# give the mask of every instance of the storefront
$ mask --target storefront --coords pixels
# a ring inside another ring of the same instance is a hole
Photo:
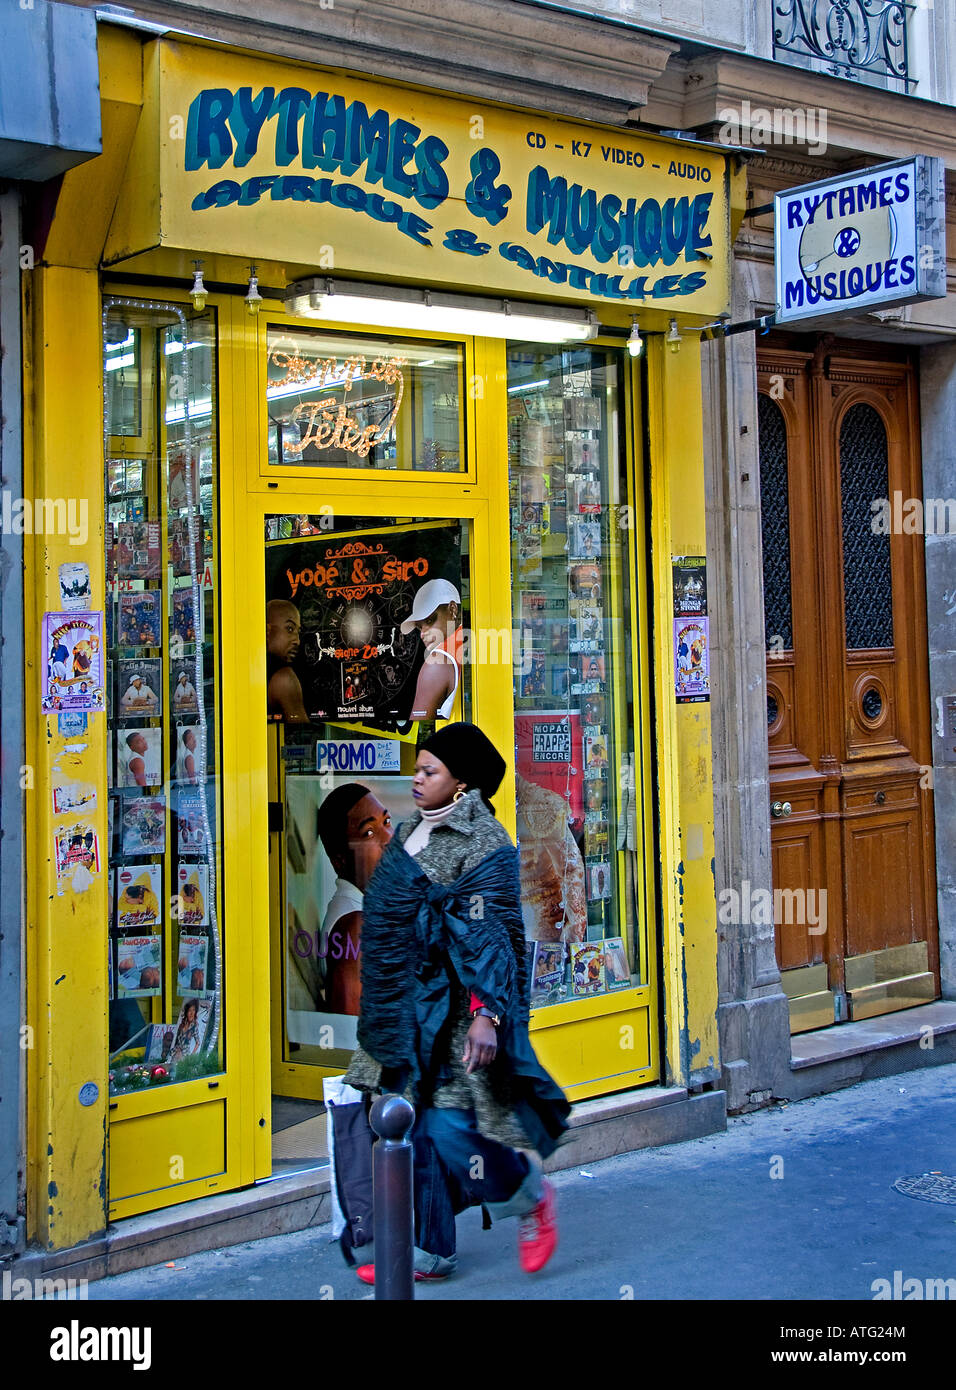
[[[717,1080],[716,938],[699,332],[728,309],[730,234],[742,207],[743,173],[723,151],[552,120],[195,43],[147,38],[105,26],[99,30],[105,154],[65,179],[29,296],[32,496],[88,506],[88,527],[32,538],[27,594],[28,716],[36,799],[28,861],[30,1231],[41,1243],[62,1248],[123,1217],[254,1182],[271,1174],[270,1098],[321,1099],[323,1079],[342,1073],[355,1039],[363,890],[389,828],[407,814],[416,743],[437,719],[474,719],[509,757],[497,813],[520,845],[536,1051],[574,1101],[663,1081],[694,1087]],[[627,352],[639,326],[644,354]]]

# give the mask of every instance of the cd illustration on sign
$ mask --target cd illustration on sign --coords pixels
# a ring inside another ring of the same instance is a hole
[[[830,220],[812,220],[804,229],[800,239],[799,255],[801,271],[807,280],[820,275],[820,296],[829,300],[845,299],[849,273],[855,269],[865,279],[867,268],[892,258],[897,241],[897,223],[891,207],[887,206],[860,211]]]
[[[418,718],[449,718],[460,703],[462,628],[461,526],[442,523],[345,537],[314,537],[266,543],[266,626],[269,715],[288,724],[304,724],[323,720],[358,721],[394,732]]]

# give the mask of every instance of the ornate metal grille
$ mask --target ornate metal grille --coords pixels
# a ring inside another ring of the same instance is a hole
[[[789,650],[793,648],[787,440],[784,416],[778,405],[767,395],[761,393],[758,397],[758,416],[765,628],[768,649],[776,651]]]
[[[864,693],[861,704],[863,712],[866,718],[873,721],[879,718],[883,708],[882,697],[876,688],[871,687]]]
[[[916,84],[909,75],[907,44],[907,15],[917,7],[902,0],[773,0],[774,38],[774,55],[787,54],[823,61],[826,71],[845,78],[858,79],[863,75],[897,79],[908,88]]]
[[[893,626],[890,537],[873,529],[873,502],[888,498],[888,447],[885,427],[877,411],[868,404],[860,403],[850,408],[843,420],[840,433],[840,461],[846,642],[848,649],[884,648],[893,646]]]

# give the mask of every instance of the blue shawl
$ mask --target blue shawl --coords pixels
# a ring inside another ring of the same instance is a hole
[[[360,1045],[383,1067],[383,1085],[401,1092],[410,1083],[419,1104],[427,1104],[434,1087],[442,1080],[442,1040],[452,1026],[453,977],[503,1019],[498,1031],[498,1053],[489,1071],[492,1086],[515,1114],[531,1145],[546,1158],[564,1131],[570,1107],[563,1093],[537,1060],[528,1036],[529,976],[522,917],[518,853],[512,845],[502,845],[448,886],[430,880],[395,836],[386,848],[365,892],[361,960],[362,995],[357,1032]]]

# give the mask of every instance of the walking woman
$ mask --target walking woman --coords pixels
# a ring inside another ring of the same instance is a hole
[[[412,789],[417,808],[386,847],[365,894],[358,1042],[345,1082],[364,1090],[403,1093],[415,1106],[415,1272],[418,1279],[444,1278],[456,1268],[455,1212],[480,1203],[492,1219],[519,1216],[519,1260],[526,1273],[542,1269],[557,1245],[553,1189],[543,1175],[540,1158],[550,1155],[564,1130],[570,1107],[558,1086],[537,1062],[528,1037],[528,968],[522,917],[517,851],[495,816],[490,800],[504,776],[505,761],[477,726],[455,723],[441,727],[420,745]],[[363,1282],[374,1283],[374,1265],[357,1270]]]

